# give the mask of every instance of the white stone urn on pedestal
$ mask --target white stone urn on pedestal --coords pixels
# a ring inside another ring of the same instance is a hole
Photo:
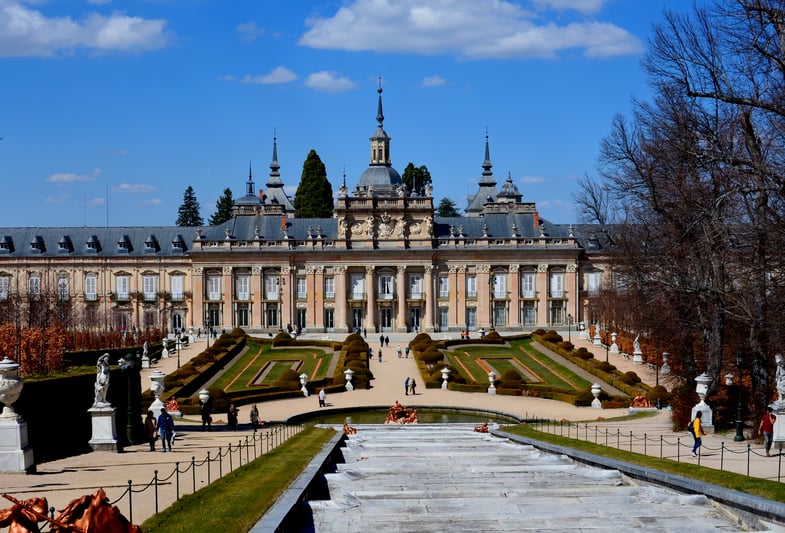
[[[495,382],[496,376],[495,372],[493,370],[488,373],[489,384],[488,393],[491,394],[496,394]]]
[[[449,368],[448,367],[444,367],[441,371],[441,375],[443,380],[441,387],[445,391],[448,387],[448,381],[449,375],[451,372]]]
[[[347,391],[351,391],[355,389],[354,388],[352,382],[352,377],[354,372],[351,368],[347,368],[344,372],[346,383],[345,387]]]
[[[670,375],[670,368],[668,363],[670,354],[666,351],[662,353],[662,364],[659,369],[660,375]]]
[[[204,404],[209,400],[210,396],[210,392],[206,389],[203,389],[199,391],[198,396],[201,403]]]
[[[17,375],[20,365],[6,357],[0,362],[0,401],[5,405],[0,416],[0,472],[29,472],[34,470],[33,450],[28,441],[27,424],[22,417],[15,412],[12,406],[14,402],[18,400],[23,387],[23,380]]]
[[[692,408],[691,415],[691,419],[694,420],[698,411],[702,412],[702,417],[701,422],[706,433],[714,433],[713,420],[713,413],[711,407],[705,402],[705,398],[708,391],[708,385],[711,381],[711,379],[705,372],[695,378],[696,383],[696,391],[701,401]]]
[[[301,385],[301,390],[306,398],[309,396],[309,393],[306,386],[308,375],[304,373],[302,373],[299,377]]]
[[[13,418],[15,419],[19,417],[14,410],[12,404],[17,401],[21,393],[23,386],[23,380],[18,376],[18,372],[20,365],[6,357],[0,362],[0,400],[4,405],[2,413],[0,417],[5,418]]]
[[[595,334],[593,338],[593,345],[596,346],[600,346],[602,345],[601,338],[599,330],[599,325],[598,325],[596,326],[595,327]]]
[[[601,401],[599,400],[599,396],[601,392],[601,387],[598,383],[594,383],[591,388],[591,393],[593,394],[594,398],[591,404],[591,408],[597,408],[601,409],[602,407]]]
[[[156,418],[160,415],[161,409],[165,407],[160,398],[164,391],[164,380],[166,376],[161,370],[157,369],[149,375],[151,383],[150,388],[156,399],[152,403],[149,409],[152,410]]]
[[[619,352],[619,348],[616,341],[617,341],[617,334],[618,333],[615,332],[611,333],[611,335],[612,343],[609,350],[611,354],[618,354]]]

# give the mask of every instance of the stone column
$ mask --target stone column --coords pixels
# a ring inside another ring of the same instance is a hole
[[[374,274],[375,268],[373,265],[366,265],[365,288],[367,298],[366,299],[366,306],[363,326],[370,331],[375,331],[376,291],[375,278]]]
[[[406,283],[405,281],[406,265],[400,265],[397,270],[396,283],[397,312],[397,332],[408,332],[408,317],[406,313],[407,309],[406,296]]]
[[[522,315],[520,300],[520,283],[519,264],[514,264],[509,266],[508,282],[509,298],[508,325],[512,328],[520,328],[521,324],[521,313]]]
[[[434,265],[425,265],[424,270],[424,280],[423,278],[424,288],[423,317],[422,316],[423,331],[431,333],[435,331],[434,322],[434,304],[435,302],[433,286],[433,277]]]
[[[349,327],[347,317],[347,293],[346,280],[347,270],[346,266],[336,266],[334,278],[335,290],[335,302],[334,331],[348,333]]]
[[[540,326],[548,326],[548,296],[549,292],[548,279],[548,264],[539,264],[537,268],[537,272],[535,284],[538,297],[537,308],[537,321]]]
[[[263,277],[263,269],[261,265],[256,265],[252,267],[252,273],[250,282],[251,300],[252,298],[251,311],[251,315],[249,318],[249,322],[251,326],[262,325],[264,322],[264,307],[262,301],[264,287],[262,281]]]

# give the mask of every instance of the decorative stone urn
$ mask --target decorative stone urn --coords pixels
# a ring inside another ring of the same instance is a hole
[[[442,389],[445,390],[448,388],[448,381],[449,375],[451,372],[449,368],[448,367],[444,367],[441,371],[443,382],[441,386]]]
[[[352,377],[354,372],[351,368],[347,368],[344,372],[346,383],[345,387],[347,391],[351,391],[355,389],[354,388],[352,382]]]
[[[601,409],[602,407],[601,401],[599,400],[599,396],[601,392],[601,387],[598,383],[594,383],[591,388],[591,393],[593,394],[594,398],[591,404],[591,408],[597,408]]]
[[[670,375],[670,368],[668,363],[670,354],[666,351],[662,353],[662,364],[659,370],[660,375]]]
[[[6,356],[0,363],[0,400],[4,405],[3,411],[0,417],[5,418],[19,418],[13,409],[12,404],[17,401],[21,393],[23,386],[23,380],[18,376],[18,372],[20,365],[11,360]]]
[[[210,397],[210,393],[207,389],[203,389],[199,391],[198,395],[199,399],[202,404],[206,404]]]
[[[612,344],[610,345],[609,352],[612,354],[619,354],[619,348],[617,342],[617,338],[618,334],[616,332],[612,332],[611,334]]]
[[[708,385],[711,379],[705,372],[695,378],[696,383],[696,392],[700,399],[699,403],[694,406],[691,411],[691,419],[694,420],[698,411],[702,412],[702,425],[706,433],[714,433],[713,418],[713,413],[711,407],[705,402],[705,398],[708,391]]]
[[[493,370],[488,373],[489,384],[488,393],[489,394],[496,394],[495,382],[496,376],[495,372]]]
[[[166,376],[161,370],[157,369],[149,375],[151,382],[150,388],[156,399],[151,404],[149,409],[152,410],[156,418],[160,415],[161,409],[165,407],[160,398],[165,389],[164,384],[164,380]]]

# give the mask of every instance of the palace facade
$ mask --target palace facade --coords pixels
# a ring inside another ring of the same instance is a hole
[[[436,217],[431,187],[425,188],[424,194],[408,193],[390,159],[390,138],[383,128],[382,89],[378,90],[377,128],[370,140],[370,164],[351,190],[344,175],[331,218],[299,219],[280,179],[276,138],[266,189],[257,191],[250,171],[244,196],[235,202],[233,219],[223,225],[207,227],[156,227],[0,228],[0,323],[19,318],[20,305],[28,311],[44,299],[62,312],[64,322],[77,327],[105,329],[159,328],[243,328],[252,332],[275,332],[288,326],[308,332],[346,332],[362,329],[372,332],[488,330],[525,331],[591,320],[587,296],[599,287],[603,268],[594,266],[592,236],[581,237],[573,225],[553,224],[539,217],[535,204],[526,202],[509,176],[500,188],[494,178],[487,135],[478,192],[470,198],[463,217]]]

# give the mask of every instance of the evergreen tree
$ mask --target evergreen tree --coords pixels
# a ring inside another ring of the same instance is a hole
[[[402,177],[402,181],[406,189],[409,194],[414,193],[421,195],[423,195],[427,184],[430,185],[432,181],[428,168],[424,165],[416,167],[410,162],[405,169]]]
[[[319,157],[315,150],[311,150],[304,163],[301,179],[295,195],[294,204],[297,218],[328,218],[333,216],[333,193],[331,184],[328,180],[325,166]]]
[[[224,191],[222,196],[216,201],[216,211],[211,216],[208,222],[211,225],[218,225],[230,220],[233,218],[233,208],[234,202],[231,189],[227,187]]]
[[[436,216],[443,217],[456,217],[461,215],[454,201],[446,197],[445,197],[440,200],[436,212]]]
[[[177,217],[176,225],[183,227],[188,226],[200,226],[204,224],[204,222],[200,214],[200,205],[196,197],[193,187],[189,185],[184,193],[182,205],[178,208],[178,219]]]

